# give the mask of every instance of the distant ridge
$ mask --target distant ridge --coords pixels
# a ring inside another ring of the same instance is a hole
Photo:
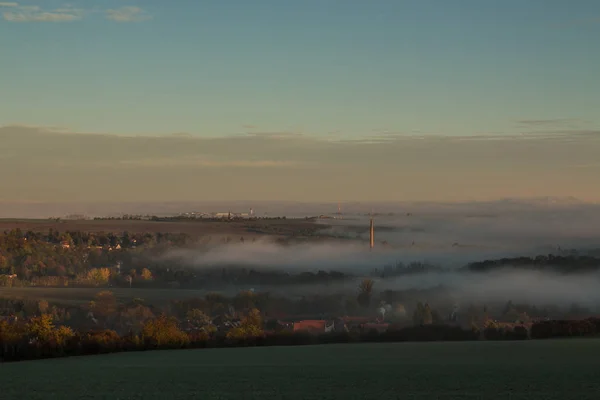
[[[563,197],[556,197],[549,196],[545,197],[521,198],[505,198],[500,200],[500,202],[511,203],[516,203],[536,205],[550,204],[559,205],[574,205],[589,204],[589,203],[571,196]]]
[[[338,210],[338,202],[291,202],[279,201],[275,202],[263,201],[211,201],[127,202],[64,202],[6,201],[0,200],[0,218],[27,218],[31,219],[50,218],[64,218],[70,215],[84,215],[88,217],[103,216],[119,216],[124,214],[168,216],[192,211],[201,212],[223,212],[227,211],[246,212],[252,207],[257,216],[298,216],[332,215]],[[598,206],[598,203],[586,202],[571,196],[562,197],[548,196],[546,197],[520,198],[505,198],[496,200],[455,202],[431,201],[388,201],[372,202],[344,201],[344,213],[347,217],[353,214],[362,215],[375,207],[383,214],[395,213],[404,215],[405,213],[448,210],[478,212],[489,212],[491,207],[508,210],[553,207]]]

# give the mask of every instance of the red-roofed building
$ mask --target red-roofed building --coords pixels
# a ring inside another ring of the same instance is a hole
[[[318,334],[327,332],[328,325],[325,320],[304,320],[302,321],[294,322],[293,327],[293,332],[305,332],[314,333]]]

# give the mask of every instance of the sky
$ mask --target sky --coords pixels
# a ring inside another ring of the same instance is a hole
[[[111,175],[115,198],[220,198],[235,196],[324,200],[338,198],[394,200],[476,198],[546,194],[576,195],[589,199],[600,199],[591,174],[600,172],[590,151],[596,149],[600,123],[600,50],[600,3],[596,0],[456,0],[360,0],[226,0],[70,0],[0,1],[0,128],[0,135],[23,133],[18,144],[0,136],[0,165],[16,169],[16,159],[34,165],[45,158],[56,171],[75,161],[98,182],[113,170],[99,164],[101,158],[119,163],[132,159],[128,174]],[[50,190],[42,174],[8,179],[15,182],[0,197],[12,200],[85,198],[106,195],[110,183],[92,185],[80,174]],[[176,178],[190,174],[214,186],[210,194],[204,188],[174,187]],[[59,160],[39,146],[41,140],[61,152],[73,145],[81,154],[66,154]],[[133,191],[128,182],[149,182],[161,175],[166,183]],[[526,154],[521,139],[536,135],[538,155]],[[466,143],[462,138],[501,137],[506,152],[496,154],[497,144],[474,139]],[[365,178],[373,188],[368,194],[352,185]],[[129,138],[127,154],[119,151],[119,138]],[[237,189],[223,183],[226,176],[237,184]],[[390,181],[401,183],[406,190],[396,190]],[[584,155],[566,152],[573,145]],[[509,182],[490,187],[496,178]],[[206,158],[211,145],[220,149]],[[58,132],[70,132],[68,143]],[[311,181],[320,191],[310,191]],[[188,157],[195,157],[191,168]]]

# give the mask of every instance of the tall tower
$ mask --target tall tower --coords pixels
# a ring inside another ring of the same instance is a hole
[[[373,219],[371,216],[370,223],[370,249],[373,249],[374,247],[374,224]]]

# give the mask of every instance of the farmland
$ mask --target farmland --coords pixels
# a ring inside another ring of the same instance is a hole
[[[120,233],[127,231],[131,233],[155,233],[159,232],[166,233],[181,233],[196,237],[207,235],[243,235],[248,237],[264,235],[310,235],[321,229],[326,228],[324,224],[316,224],[313,220],[295,219],[272,219],[219,221],[211,220],[167,221],[125,220],[64,220],[42,219],[0,219],[0,232],[19,228],[23,231],[46,232],[51,229],[63,232],[70,231]]]
[[[595,399],[600,391],[597,370],[600,365],[597,355],[600,348],[600,340],[594,339],[512,342],[488,342],[369,344],[167,351],[116,354],[90,357],[78,357],[7,364],[2,367],[3,399],[23,398],[23,388],[27,388],[27,399],[111,398],[130,399],[277,399],[509,399],[513,400],[550,399]]]

